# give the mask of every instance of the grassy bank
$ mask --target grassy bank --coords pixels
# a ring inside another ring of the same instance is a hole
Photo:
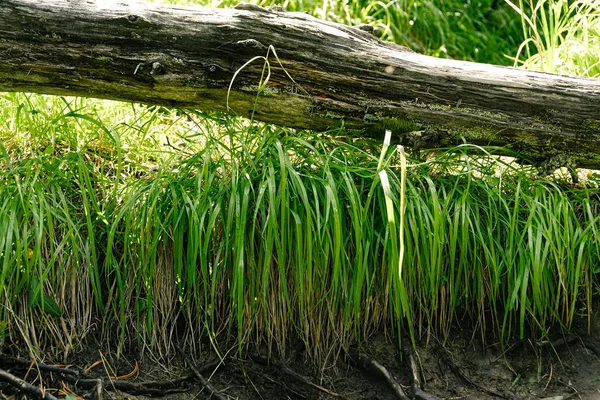
[[[221,115],[91,100],[19,94],[1,94],[0,107],[0,349],[12,347],[66,357],[77,351],[89,336],[102,339],[118,351],[145,348],[165,357],[177,341],[195,349],[206,344],[218,352],[258,344],[283,354],[290,343],[302,342],[310,359],[322,366],[330,364],[342,348],[367,341],[374,332],[384,330],[417,338],[448,337],[452,329],[463,327],[488,340],[508,341],[520,337],[544,337],[591,315],[592,296],[597,296],[600,259],[600,177],[591,173],[578,187],[555,177],[541,178],[534,169],[486,155],[485,150],[468,146],[439,150],[435,156],[410,155],[405,173],[399,151],[373,142],[344,139],[344,131],[298,132]],[[290,11],[307,11],[319,17],[350,24],[371,23],[381,36],[428,54],[501,64],[513,63],[508,54],[531,69],[598,75],[598,21],[593,2],[521,4],[513,10],[508,4],[428,1],[411,2],[317,2],[288,1],[283,5]],[[212,6],[229,6],[229,2],[213,2]]]
[[[476,334],[506,341],[513,337],[544,337],[552,326],[568,328],[575,319],[590,314],[592,297],[597,291],[600,257],[600,223],[597,175],[587,185],[575,188],[538,177],[532,171],[474,151],[477,157],[469,157],[461,147],[423,161],[408,161],[402,280],[398,279],[400,225],[390,223],[380,171],[387,171],[395,221],[399,221],[401,190],[400,158],[395,148],[383,152],[379,143],[335,140],[336,133],[295,132],[271,126],[248,126],[248,121],[125,104],[41,96],[7,95],[1,96],[0,239],[1,258],[0,291],[2,341],[25,344],[30,350],[66,353],[75,350],[91,331],[99,332],[120,350],[143,345],[165,355],[177,339],[193,347],[204,341],[220,351],[236,342],[243,348],[256,342],[283,353],[288,343],[301,339],[309,356],[322,365],[331,362],[339,350],[383,328],[425,339],[431,332],[444,338],[453,326],[466,326]]]

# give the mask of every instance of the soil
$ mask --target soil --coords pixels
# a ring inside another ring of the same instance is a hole
[[[484,344],[467,331],[456,332],[445,344],[431,337],[428,343],[418,343],[413,355],[422,376],[422,388],[430,397],[424,399],[536,399],[555,400],[578,399],[600,399],[600,324],[597,317],[589,334],[586,326],[575,327],[570,335],[556,337],[551,342],[522,340],[503,347],[496,343]],[[333,367],[324,371],[317,371],[308,364],[300,351],[283,360],[267,360],[256,353],[244,357],[230,356],[215,371],[215,364],[207,365],[211,360],[196,359],[192,363],[219,394],[211,394],[182,359],[189,356],[176,356],[168,362],[159,364],[146,357],[139,363],[139,374],[126,380],[132,383],[189,377],[170,388],[178,391],[160,397],[168,400],[215,399],[263,400],[270,399],[314,399],[383,400],[399,398],[387,381],[376,373],[342,355]],[[368,346],[360,353],[385,368],[411,399],[413,378],[407,353],[399,352],[396,340],[382,334],[371,339]],[[102,399],[120,399],[143,400],[154,398],[146,395],[134,395],[125,391],[107,390],[110,380],[106,380]],[[114,374],[126,373],[134,367],[133,357],[122,357],[120,361],[108,362],[118,370]],[[0,382],[0,399],[36,398],[17,395],[13,386]],[[95,388],[85,388],[70,382],[69,387],[84,398],[99,399]],[[0,368],[22,378],[28,368],[8,365],[6,360],[0,360]],[[58,374],[44,373],[44,383],[47,388],[58,388],[61,384]],[[91,360],[98,358],[98,351],[91,352],[87,355],[81,354],[75,365],[83,368],[91,364]],[[88,374],[99,378],[106,378],[107,374],[101,364]],[[36,372],[30,371],[28,381],[38,385]]]

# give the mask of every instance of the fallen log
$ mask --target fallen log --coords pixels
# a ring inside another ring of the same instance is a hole
[[[535,161],[558,159],[560,163],[600,169],[600,80],[556,75],[424,56],[397,45],[381,41],[366,27],[351,27],[318,20],[308,15],[243,4],[231,9],[194,8],[138,2],[79,0],[1,0],[0,5],[0,91],[16,91],[103,98],[209,111],[229,111],[258,120],[290,127],[324,130],[343,120],[345,127],[360,135],[378,137],[391,128],[396,142],[418,149],[452,146],[463,141],[476,144],[505,146]],[[269,52],[269,84],[257,95],[265,58]]]

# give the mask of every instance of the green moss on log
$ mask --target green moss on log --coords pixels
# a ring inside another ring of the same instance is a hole
[[[586,119],[583,123],[583,127],[586,132],[591,133],[600,134],[600,120],[594,119]]]
[[[366,126],[366,132],[368,136],[378,137],[382,135],[386,130],[390,130],[394,134],[401,134],[419,130],[419,125],[413,121],[403,119],[395,118],[387,118],[375,119],[375,118]]]

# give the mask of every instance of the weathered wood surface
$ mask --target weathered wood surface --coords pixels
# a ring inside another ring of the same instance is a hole
[[[564,155],[581,167],[600,168],[600,80],[570,77],[423,56],[396,45],[380,41],[367,30],[321,21],[307,15],[245,5],[232,9],[189,8],[133,2],[74,0],[0,0],[0,91],[17,91],[94,97],[226,112],[227,90],[236,71],[251,58],[266,55],[269,45],[274,47],[283,66],[295,82],[288,77],[274,57],[270,57],[271,74],[268,86],[260,96],[255,115],[257,120],[293,127],[322,130],[343,119],[347,128],[361,129],[364,135],[382,135],[385,128],[393,128],[397,142],[419,148],[441,147],[466,142],[478,144],[507,146],[535,160]],[[232,111],[243,116],[251,115],[263,63],[257,60],[239,72],[232,86],[229,102]]]

